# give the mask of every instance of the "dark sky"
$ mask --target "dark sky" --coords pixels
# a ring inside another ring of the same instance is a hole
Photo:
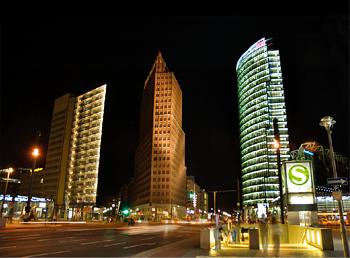
[[[349,15],[327,16],[255,16],[139,17],[54,17],[42,19],[1,19],[1,110],[0,167],[30,167],[29,151],[37,130],[42,132],[41,145],[46,152],[54,99],[69,92],[79,95],[107,82],[107,92],[102,142],[98,196],[102,197],[118,193],[121,184],[127,183],[133,173],[134,152],[138,142],[141,97],[144,82],[160,49],[168,66],[174,73],[183,91],[183,129],[186,135],[186,163],[188,175],[193,175],[201,187],[210,190],[235,188],[235,181],[240,173],[238,116],[235,66],[238,59],[246,49],[262,37],[273,38],[274,47],[280,51],[285,92],[290,143],[293,150],[303,142],[314,140],[324,145],[328,144],[325,130],[318,125],[320,118],[326,115],[332,115],[337,122],[334,128],[333,138],[335,151],[349,156]],[[218,207],[230,208],[235,201],[231,194],[223,194],[218,197]],[[44,165],[44,158],[39,162]]]

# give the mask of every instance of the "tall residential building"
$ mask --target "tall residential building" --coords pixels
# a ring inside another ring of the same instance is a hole
[[[54,198],[57,205],[60,206],[64,205],[64,188],[62,188],[65,182],[68,163],[68,157],[70,141],[71,129],[75,99],[74,95],[70,94],[63,95],[55,100],[51,123],[51,127],[48,145],[44,177],[44,186],[45,184],[44,193],[45,197],[50,198]]]
[[[251,46],[238,60],[236,67],[238,86],[239,119],[240,135],[241,166],[243,207],[257,207],[257,204],[268,203],[272,206],[279,198],[279,184],[277,164],[277,154],[274,145],[274,135],[273,120],[277,117],[280,136],[280,153],[281,161],[288,160],[289,156],[289,139],[288,135],[286,111],[283,86],[279,50],[273,50],[271,39],[262,38]]]
[[[45,192],[55,199],[55,203],[62,216],[69,207],[71,207],[70,214],[78,213],[82,215],[85,209],[86,214],[95,203],[96,198],[101,139],[105,97],[106,91],[106,84],[75,98],[73,94],[68,94],[56,99],[53,114],[44,176]]]
[[[186,178],[185,155],[185,135],[182,129],[182,92],[174,74],[170,72],[163,59],[160,52],[145,82],[141,106],[140,141],[135,154],[135,173],[134,178],[130,186],[129,193],[133,207],[140,210],[143,214],[145,218],[156,220],[166,217],[180,217],[185,214],[186,198]]]

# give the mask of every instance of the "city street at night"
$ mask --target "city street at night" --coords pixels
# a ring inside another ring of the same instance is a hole
[[[193,248],[199,247],[199,238],[200,226],[160,225],[148,225],[122,226],[118,227],[109,225],[83,226],[67,226],[57,225],[56,227],[21,229],[11,229],[0,231],[0,256],[4,257],[8,256],[17,257],[41,256],[46,257],[56,256],[57,257],[90,257],[133,256],[185,256],[187,251]],[[172,248],[176,242],[181,248]],[[153,251],[153,252],[142,254],[144,251]],[[173,253],[164,253],[170,249]]]
[[[349,6],[334,5],[339,11],[332,11],[332,4],[325,5],[327,13],[305,12],[305,6],[294,5],[306,13],[283,16],[280,10],[269,16],[270,4],[262,1],[257,16],[249,9],[249,15],[115,16],[47,16],[5,16],[0,19],[1,67],[0,122],[0,257],[218,257],[350,257],[350,245],[349,72]]]
[[[126,257],[130,256],[147,257],[190,257],[213,256],[258,257],[264,256],[263,250],[249,250],[248,245],[248,238],[242,244],[223,246],[220,251],[208,250],[200,248],[200,229],[208,225],[194,225],[190,224],[170,225],[141,224],[133,226],[110,224],[98,224],[78,225],[63,225],[61,224],[36,227],[32,225],[13,225],[4,230],[0,231],[0,257],[117,257],[122,256]],[[335,227],[333,231],[335,251],[322,251],[311,246],[303,245],[281,245],[280,256],[291,257],[342,257],[342,251],[339,230]],[[273,257],[274,251],[272,244],[270,243],[267,255]]]

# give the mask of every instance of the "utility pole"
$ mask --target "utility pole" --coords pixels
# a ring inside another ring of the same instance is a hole
[[[214,213],[216,213],[216,194],[218,193],[231,192],[235,192],[238,190],[233,189],[231,190],[224,190],[208,191],[209,192],[213,192],[214,196]]]
[[[214,214],[216,214],[216,197],[217,191],[212,192],[214,193]]]
[[[27,205],[25,208],[25,210],[28,215],[29,221],[30,219],[30,214],[31,209],[30,205],[32,196],[32,188],[34,173],[36,165],[37,159],[40,154],[39,148],[35,147],[33,150],[32,155],[33,160],[31,173],[30,176],[30,182],[29,186],[28,195]],[[38,146],[41,135],[40,131],[39,133],[38,131],[36,141],[36,146],[37,144]]]

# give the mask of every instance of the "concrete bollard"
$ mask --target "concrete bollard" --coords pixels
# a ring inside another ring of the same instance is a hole
[[[6,227],[6,220],[8,219],[4,218],[0,218],[0,229],[2,227]]]
[[[211,247],[212,243],[210,235],[211,235],[211,229],[209,228],[204,228],[200,230],[200,248],[209,250]]]
[[[259,249],[259,230],[256,228],[250,228],[249,231],[249,249]]]
[[[334,250],[334,246],[333,239],[332,229],[326,228],[322,228],[321,231],[322,246],[322,250]]]

